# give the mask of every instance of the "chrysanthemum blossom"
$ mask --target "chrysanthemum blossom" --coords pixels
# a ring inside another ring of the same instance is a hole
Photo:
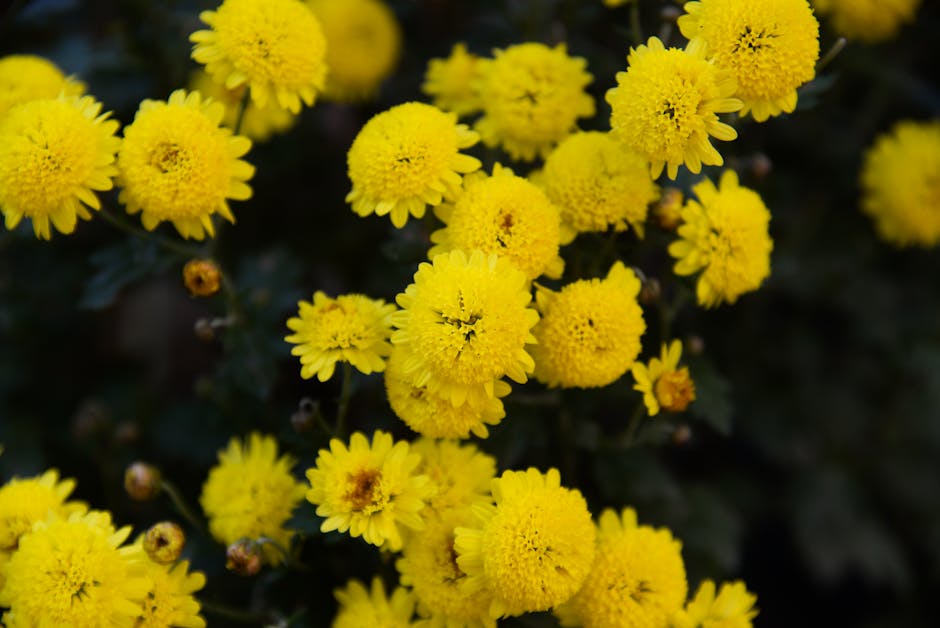
[[[203,573],[197,571],[189,572],[189,562],[185,560],[165,566],[146,559],[144,565],[149,587],[141,606],[134,628],[204,628],[206,624],[205,620],[200,614],[201,607],[194,594],[204,587],[206,580]]]
[[[115,135],[119,124],[110,118],[110,112],[101,113],[102,105],[91,97],[60,96],[54,99],[32,100],[12,108],[0,118],[0,207],[8,229],[14,229],[24,217],[30,218],[36,237],[47,240],[51,238],[50,225],[61,233],[68,234],[74,231],[78,218],[91,219],[89,209],[100,210],[100,202],[95,192],[111,190],[117,170],[114,164],[120,141]]]
[[[669,529],[638,525],[635,510],[626,507],[620,516],[613,510],[605,510],[598,519],[596,559],[580,590],[570,600],[555,611],[563,626],[582,626],[586,628],[605,628],[611,626],[632,626],[641,627],[670,626],[673,616],[681,610],[687,593],[686,573],[681,554],[681,543],[673,537]]]
[[[274,101],[269,101],[264,107],[260,107],[252,100],[244,105],[239,134],[257,142],[265,142],[274,135],[285,133],[293,126],[298,116],[281,107]],[[246,86],[241,86],[231,89],[227,88],[203,70],[198,70],[192,74],[189,82],[191,91],[197,91],[205,98],[221,102],[225,108],[222,125],[234,130],[237,124]]]
[[[204,239],[205,235],[214,236],[213,214],[217,214],[234,223],[227,199],[245,200],[251,197],[253,190],[245,183],[254,175],[254,167],[240,159],[251,148],[251,141],[244,136],[233,136],[230,130],[220,126],[224,113],[224,106],[218,102],[202,98],[201,93],[178,90],[172,93],[167,101],[143,100],[133,122],[124,129],[124,138],[118,158],[119,184],[122,188],[119,198],[131,215],[140,212],[144,228],[153,231],[162,221],[170,221],[183,238]]]
[[[673,340],[668,346],[663,342],[660,356],[652,358],[648,365],[637,361],[631,369],[635,382],[634,389],[642,393],[644,403],[650,416],[655,416],[662,409],[672,412],[684,412],[689,404],[695,400],[695,388],[687,367],[678,368],[682,349],[681,340]]]
[[[675,258],[674,273],[685,276],[699,273],[696,288],[697,302],[704,307],[714,307],[722,303],[733,303],[743,294],[757,289],[770,272],[770,256],[773,244],[768,232],[770,213],[757,193],[739,185],[736,173],[729,169],[722,174],[718,188],[707,178],[692,187],[698,201],[689,199],[682,211],[683,224],[678,229],[679,239],[669,245],[668,252]]]
[[[847,38],[871,44],[890,40],[897,36],[903,24],[913,22],[922,0],[813,0],[813,5],[819,14],[827,17],[836,33]]]
[[[679,166],[685,165],[692,173],[699,173],[702,165],[723,165],[723,158],[710,142],[710,137],[725,141],[734,140],[737,136],[735,129],[720,121],[717,114],[738,111],[744,104],[734,96],[737,86],[733,74],[728,70],[718,68],[706,59],[706,48],[701,40],[692,41],[685,49],[672,48],[666,49],[658,38],[652,36],[647,43],[630,50],[627,71],[616,74],[617,86],[607,91],[606,99],[612,108],[610,123],[614,137],[625,146],[650,160],[652,177],[657,179],[665,167],[670,180],[676,178]]]
[[[301,364],[301,378],[308,379],[316,375],[319,381],[326,381],[333,376],[337,362],[347,362],[363,373],[382,372],[385,367],[385,359],[391,352],[392,347],[389,341],[391,330],[390,316],[396,309],[395,304],[386,304],[382,299],[372,299],[362,294],[349,294],[331,298],[321,291],[316,291],[312,302],[300,301],[298,316],[289,319],[286,326],[294,332],[285,338],[287,342],[297,345],[292,350],[293,355],[299,356]]]
[[[860,176],[862,192],[861,207],[874,221],[877,232],[881,238],[897,246],[935,246],[940,240],[940,121],[927,122],[900,121],[889,132],[879,136],[865,154]]]
[[[210,30],[201,30],[191,34],[190,39],[194,44],[191,58],[206,66],[206,71],[230,89],[245,85],[249,86],[251,99],[261,108],[273,99],[280,107],[299,114],[302,100],[307,106],[313,106],[318,92],[323,89],[327,75],[326,42],[319,22],[307,5],[300,0],[226,0],[214,11],[203,11],[199,18],[210,26]]]
[[[428,501],[428,508],[438,514],[452,510],[467,507],[481,500],[488,499],[492,480],[495,476],[496,462],[492,456],[482,452],[473,444],[460,444],[451,440],[441,440],[425,437],[412,442],[412,450],[421,456],[421,462],[415,471],[429,477],[436,487],[437,491]]]
[[[40,99],[55,99],[61,94],[68,96],[79,96],[86,90],[84,84],[71,77],[67,77],[55,64],[44,58],[33,55],[9,55],[0,58],[0,118],[13,106]]]
[[[405,441],[394,442],[390,434],[382,431],[375,431],[371,444],[361,432],[352,433],[348,447],[338,439],[331,439],[329,450],[321,449],[316,460],[316,466],[307,470],[306,474],[311,486],[306,495],[308,501],[317,506],[316,513],[326,518],[321,527],[321,532],[338,531],[362,538],[370,544],[396,551],[402,548],[402,527],[419,530],[425,527],[421,512],[436,489],[426,475],[419,475],[415,471],[420,462],[420,456],[412,452]]]
[[[359,580],[350,580],[344,588],[335,590],[334,594],[339,606],[337,613],[333,620],[332,628],[362,628],[368,626],[387,628],[411,628],[415,605],[414,594],[402,587],[396,587],[389,598],[386,593],[381,577],[375,576],[368,591]]]
[[[637,299],[641,286],[634,272],[618,261],[611,268],[605,279],[580,280],[566,285],[557,293],[539,285],[535,297],[542,317],[533,331],[538,343],[530,349],[535,362],[535,378],[551,386],[588,388],[605,386],[615,381],[630,369],[641,349],[640,338],[647,328]]]
[[[448,58],[434,58],[429,61],[421,89],[424,94],[432,97],[432,103],[441,110],[453,112],[462,117],[470,115],[482,109],[483,105],[478,89],[482,76],[482,69],[479,56],[469,52],[463,42],[455,43]]]
[[[389,215],[394,227],[402,228],[410,216],[422,218],[428,205],[438,205],[447,197],[454,198],[461,188],[463,174],[479,170],[480,160],[458,152],[477,143],[479,136],[464,125],[457,123],[455,114],[444,112],[430,105],[411,101],[394,107],[371,118],[359,132],[348,153],[348,174],[353,186],[346,198],[355,213],[363,217],[374,213],[379,216]]]
[[[527,277],[504,258],[473,251],[468,257],[461,249],[435,256],[432,263],[421,263],[412,283],[396,298],[402,309],[391,316],[393,325],[392,343],[406,351],[402,374],[417,387],[423,386],[459,407],[466,402],[480,408],[496,396],[499,379],[505,376],[524,384],[535,365],[525,345],[536,342],[530,331],[538,320],[538,313],[528,306],[531,300]]]
[[[474,526],[456,528],[454,546],[457,553],[457,564],[468,576],[463,586],[468,594],[486,588],[493,596],[489,609],[491,618],[547,610],[566,601],[580,589],[594,562],[596,532],[584,499],[578,490],[561,487],[558,469],[550,469],[546,474],[532,468],[525,471],[507,471],[491,483],[495,506],[486,504],[473,506],[479,522]]]
[[[556,144],[574,130],[579,118],[592,116],[595,111],[594,100],[584,90],[593,78],[586,70],[586,60],[579,57],[569,57],[564,43],[552,48],[540,43],[525,43],[494,51],[494,59],[481,60],[481,80],[478,89],[483,108],[483,115],[474,125],[486,146],[501,147],[515,160],[531,161],[540,156],[546,156]]]
[[[232,438],[225,449],[219,452],[217,465],[211,469],[202,490],[200,503],[209,520],[209,530],[214,538],[225,545],[244,539],[255,540],[265,536],[277,543],[280,549],[267,543],[262,544],[265,560],[271,564],[279,564],[284,560],[283,551],[289,547],[294,532],[283,527],[296,507],[303,499],[307,487],[291,475],[295,460],[288,455],[278,456],[278,445],[273,437],[252,433],[245,442],[238,438]]]
[[[740,581],[722,584],[717,596],[715,583],[711,580],[704,580],[700,585],[693,599],[688,601],[684,609],[672,619],[674,628],[752,628],[752,619],[758,615],[758,611],[754,606],[758,597],[748,591],[744,583]]]
[[[707,53],[717,67],[729,70],[737,82],[735,97],[744,102],[739,115],[751,114],[757,122],[766,121],[769,117],[792,112],[797,104],[797,88],[815,77],[815,65],[819,54],[818,23],[807,0],[759,0],[751,2],[736,0],[702,0],[685,3],[686,14],[677,19],[680,30],[690,40],[700,38],[707,47]]]

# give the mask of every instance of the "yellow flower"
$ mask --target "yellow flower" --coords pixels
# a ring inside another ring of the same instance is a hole
[[[757,616],[758,610],[753,607],[757,599],[755,595],[747,591],[743,582],[723,583],[716,598],[715,591],[715,583],[711,580],[704,580],[699,586],[695,596],[673,620],[674,628],[752,628],[752,618]]]
[[[71,77],[66,77],[56,65],[44,58],[32,55],[9,55],[0,58],[0,119],[11,107],[38,99],[54,99],[61,93],[67,96],[80,96],[85,90],[85,85]]]
[[[611,268],[605,279],[580,280],[564,286],[558,293],[539,286],[535,295],[542,317],[533,332],[538,342],[531,350],[535,363],[535,378],[551,386],[576,387],[585,388],[605,386],[617,380],[630,368],[641,349],[640,339],[646,328],[641,309],[637,302],[641,282],[633,272],[618,261]]]
[[[699,38],[707,45],[708,55],[718,68],[730,70],[737,83],[736,97],[744,102],[739,115],[751,114],[758,123],[795,109],[797,101],[796,89],[814,77],[819,52],[818,23],[807,0],[757,0],[750,2],[735,0],[701,0],[684,4],[685,14],[678,19],[679,30],[689,39]]]
[[[73,233],[78,218],[90,219],[91,215],[87,208],[100,209],[100,203],[95,192],[109,190],[113,187],[112,178],[118,173],[113,163],[121,141],[115,135],[119,123],[108,119],[110,112],[101,114],[102,105],[90,97],[61,96],[56,99],[33,100],[14,107],[0,118],[0,206],[8,229],[14,229],[24,217],[30,217],[36,237],[47,240],[51,238],[50,223],[62,234]]]
[[[637,518],[634,509],[625,508],[620,516],[612,509],[605,510],[598,519],[596,560],[583,586],[571,600],[555,610],[563,626],[582,626],[586,628],[604,628],[612,626],[665,627],[682,607],[687,593],[686,573],[681,554],[681,543],[673,538],[668,529],[637,525]]]
[[[355,213],[363,217],[373,213],[379,216],[390,215],[393,225],[401,229],[410,216],[422,218],[428,205],[438,205],[447,197],[454,197],[460,189],[462,181],[461,173],[469,173],[480,168],[480,160],[458,152],[475,144],[480,137],[465,126],[456,122],[456,115],[423,103],[409,102],[394,107],[371,118],[359,132],[348,153],[348,175],[352,182],[352,189],[346,198]]]
[[[813,4],[820,15],[828,15],[833,28],[838,34],[850,39],[870,43],[882,42],[896,37],[903,23],[912,23],[922,0],[813,0]]]
[[[149,586],[133,628],[205,628],[206,622],[200,615],[200,605],[193,594],[204,587],[206,578],[201,572],[189,572],[189,564],[186,560],[168,565],[162,565],[146,559],[144,563]]]
[[[417,473],[427,475],[438,490],[428,501],[428,508],[438,514],[468,506],[489,496],[491,481],[495,477],[496,461],[493,457],[480,451],[472,444],[461,445],[453,441],[421,438],[412,443],[412,450],[421,456],[421,461],[416,469]]]
[[[209,531],[215,539],[228,546],[241,539],[256,540],[265,536],[287,549],[294,533],[283,527],[295,508],[304,499],[305,485],[294,478],[291,471],[295,461],[291,456],[278,456],[277,443],[273,437],[252,433],[246,443],[235,437],[230,440],[226,449],[219,452],[217,465],[211,469],[202,491],[200,502],[209,520]],[[279,564],[284,557],[280,549],[265,543],[262,548],[268,564]]]
[[[221,279],[221,271],[213,261],[208,259],[191,259],[184,265],[183,272],[184,284],[192,296],[212,296],[219,291]]]
[[[741,101],[733,97],[737,83],[730,71],[717,68],[705,58],[705,47],[701,40],[690,42],[686,49],[665,48],[659,38],[651,37],[646,44],[630,50],[627,71],[616,74],[618,86],[607,91],[606,100],[612,106],[611,125],[614,137],[625,146],[651,161],[651,175],[656,179],[666,167],[669,179],[676,179],[679,165],[684,165],[693,173],[699,173],[702,165],[722,165],[722,157],[709,141],[709,135],[724,141],[734,140],[738,134],[732,127],[719,121],[717,114],[736,111],[742,108]]]
[[[497,396],[498,381],[504,376],[524,384],[535,365],[524,345],[536,342],[530,331],[538,320],[538,313],[528,305],[531,299],[526,276],[503,258],[475,251],[468,256],[462,251],[457,250],[434,257],[433,263],[422,263],[414,276],[414,282],[396,297],[402,310],[392,315],[392,324],[398,328],[392,335],[392,342],[407,352],[403,367],[403,375],[417,387],[425,386],[457,407],[467,402],[478,408]]]
[[[891,131],[878,137],[872,146],[865,153],[860,176],[863,195],[861,207],[874,221],[877,232],[885,240],[898,246],[917,245],[930,248],[940,242],[940,141],[940,121],[927,122],[902,121],[895,124]]]
[[[531,280],[543,274],[552,278],[559,278],[563,272],[564,262],[558,253],[560,240],[560,213],[541,189],[525,179],[514,175],[511,170],[496,164],[491,177],[467,178],[465,191],[457,199],[453,205],[447,204],[435,208],[435,214],[445,223],[446,227],[431,234],[431,241],[436,244],[429,251],[429,258],[433,260],[436,255],[457,249],[465,251],[479,250],[486,254],[496,254],[507,259]]]
[[[327,44],[326,63],[329,69],[323,93],[324,97],[338,102],[356,102],[372,98],[377,91],[382,81],[392,73],[400,57],[401,39],[400,28],[394,14],[382,0],[307,0],[307,4],[320,21]]]
[[[357,580],[350,580],[344,589],[335,589],[334,594],[339,604],[338,612],[332,623],[332,628],[362,628],[366,627],[389,628],[411,628],[415,604],[413,594],[402,587],[396,587],[390,598],[386,596],[385,587],[380,577],[374,576],[370,592]]]
[[[361,536],[370,544],[396,551],[402,548],[401,526],[418,530],[423,529],[424,522],[420,513],[424,508],[427,500],[436,490],[426,475],[417,475],[415,470],[420,462],[420,456],[410,451],[408,442],[402,441],[394,443],[391,435],[382,431],[375,431],[371,444],[360,431],[351,435],[349,448],[338,439],[330,440],[330,450],[320,449],[315,466],[305,472],[311,486],[306,495],[308,501],[317,506],[316,514],[326,518],[321,527],[322,532],[337,530],[355,537]]]
[[[300,357],[302,378],[308,379],[316,375],[319,381],[326,381],[332,377],[337,361],[347,362],[365,374],[384,371],[385,365],[384,358],[390,354],[392,347],[388,340],[391,332],[390,317],[396,308],[394,304],[387,304],[381,299],[375,300],[360,294],[340,295],[334,299],[319,291],[313,295],[313,302],[299,301],[299,317],[290,318],[287,323],[288,328],[295,332],[285,338],[287,342],[298,345],[291,350],[292,354]]]
[[[714,307],[723,302],[734,303],[740,295],[757,289],[770,272],[770,256],[773,244],[768,232],[770,214],[757,192],[738,185],[738,177],[734,171],[728,169],[722,174],[718,188],[707,178],[692,187],[699,201],[689,199],[682,211],[683,224],[678,229],[679,239],[669,245],[669,254],[677,259],[673,270],[680,275],[689,275],[702,271],[697,281],[696,292],[698,303],[705,307]]]
[[[251,99],[260,107],[265,107],[270,100],[275,100],[279,106],[293,113],[299,113],[302,101],[309,106],[313,106],[317,93],[323,88],[327,72],[325,60],[326,43],[319,21],[301,0],[225,0],[215,11],[203,11],[199,18],[212,28],[191,33],[190,39],[194,44],[191,58],[206,66],[207,72],[230,89],[245,85],[249,86]]]
[[[669,345],[663,344],[660,357],[651,359],[648,366],[640,362],[636,362],[631,369],[635,382],[634,389],[641,392],[649,415],[654,416],[662,409],[672,412],[684,412],[689,404],[695,400],[695,388],[687,367],[678,368],[682,348],[681,341],[673,340]]]
[[[250,101],[245,104],[239,134],[259,142],[264,142],[274,135],[286,132],[293,126],[298,116],[281,107],[275,101],[270,101],[263,107],[259,107],[256,102]],[[232,89],[226,88],[224,84],[216,81],[207,72],[199,70],[191,75],[190,84],[191,91],[199,91],[205,98],[221,102],[226,109],[221,124],[233,131],[238,121],[238,116],[247,87],[243,85]]]
[[[552,48],[540,43],[523,43],[501,50],[494,50],[494,60],[480,60],[482,79],[478,90],[483,108],[483,116],[474,124],[485,144],[492,147],[501,146],[514,160],[533,161],[538,155],[546,156],[555,145],[575,129],[577,119],[593,115],[595,111],[593,99],[584,90],[593,78],[585,69],[587,61],[579,57],[569,57],[564,43]]]
[[[480,59],[477,55],[468,52],[465,44],[461,42],[454,45],[448,58],[442,59],[436,58],[429,61],[421,91],[432,98],[435,106],[445,111],[451,111],[462,117],[475,113],[482,109],[483,105],[478,89],[482,76]]]
[[[166,102],[149,100],[142,101],[133,123],[124,129],[124,138],[118,158],[119,184],[123,187],[119,199],[131,214],[142,212],[142,223],[147,230],[154,230],[161,221],[171,221],[182,237],[202,240],[207,234],[214,236],[213,214],[217,213],[229,221],[235,222],[226,199],[245,200],[251,197],[252,190],[246,183],[254,174],[254,167],[240,159],[251,147],[251,141],[242,136],[233,136],[230,130],[219,126],[224,114],[224,106],[220,103],[202,98],[199,92],[175,90]]]

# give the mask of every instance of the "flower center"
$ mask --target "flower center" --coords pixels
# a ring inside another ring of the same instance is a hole
[[[770,40],[777,38],[778,34],[761,29],[753,29],[747,24],[732,47],[732,53],[747,52],[756,52],[765,47],[771,48],[772,44]]]
[[[186,157],[185,153],[178,144],[164,142],[157,145],[151,156],[150,164],[164,174],[176,172],[185,168],[189,160]]]
[[[350,487],[344,497],[350,504],[352,511],[366,511],[373,512],[379,509],[384,501],[381,489],[381,471],[377,469],[362,469],[354,473],[347,474],[347,481]]]
[[[676,371],[669,371],[660,376],[657,380],[654,387],[655,394],[660,404],[665,410],[673,412],[683,412],[695,398],[695,389],[686,366]]]

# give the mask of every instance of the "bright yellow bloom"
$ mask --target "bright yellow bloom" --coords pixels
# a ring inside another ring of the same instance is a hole
[[[305,495],[305,486],[291,474],[295,461],[290,455],[278,456],[277,443],[273,437],[252,433],[246,443],[236,437],[230,440],[226,449],[219,452],[217,465],[211,469],[202,491],[200,502],[209,520],[209,530],[215,539],[228,546],[241,539],[256,540],[265,536],[287,549],[294,533],[283,526]],[[262,545],[266,561],[271,564],[280,564],[284,557],[281,550],[266,543]]]
[[[297,345],[290,353],[300,357],[302,378],[308,379],[316,375],[319,381],[326,381],[332,377],[337,362],[347,362],[365,374],[384,371],[385,365],[384,358],[390,354],[392,347],[389,341],[391,331],[390,316],[396,309],[395,304],[387,304],[381,299],[376,300],[360,294],[349,294],[331,298],[319,290],[313,295],[313,302],[299,301],[299,316],[291,318],[287,321],[288,328],[295,332],[284,339],[288,342]]]
[[[455,43],[448,58],[442,59],[436,58],[429,61],[424,81],[421,87],[423,93],[432,97],[435,106],[445,111],[451,111],[462,117],[475,113],[484,107],[478,90],[482,77],[480,59],[477,55],[468,52],[465,43]]]
[[[245,84],[250,88],[252,100],[260,107],[265,107],[271,99],[293,113],[299,113],[302,101],[309,106],[313,105],[318,91],[323,89],[327,72],[325,59],[326,43],[319,21],[301,0],[225,0],[215,11],[203,11],[199,18],[212,28],[195,32],[189,36],[194,45],[191,58],[206,66],[207,72],[231,90]]]
[[[689,39],[700,38],[706,45],[709,56],[719,68],[730,70],[737,83],[736,97],[743,101],[740,116],[751,114],[756,121],[762,122],[773,116],[793,112],[797,102],[797,88],[815,77],[815,65],[819,54],[818,23],[807,0],[758,0],[747,2],[736,0],[703,0],[685,3],[684,8],[687,13],[678,19],[679,30]]]
[[[739,186],[737,174],[730,169],[722,174],[718,188],[707,178],[692,187],[698,201],[689,199],[682,211],[683,224],[678,229],[679,239],[669,245],[669,254],[677,259],[673,270],[680,275],[690,275],[701,271],[696,286],[697,303],[705,307],[714,307],[723,302],[734,303],[740,295],[757,289],[770,272],[770,256],[773,244],[768,232],[770,214],[760,197],[755,191]]]
[[[189,563],[185,560],[174,564],[162,565],[146,559],[144,563],[149,586],[133,628],[204,628],[206,624],[204,618],[200,616],[200,604],[193,594],[204,587],[206,579],[200,571],[189,572]]]
[[[214,236],[213,213],[235,222],[226,199],[245,200],[251,197],[253,191],[246,183],[254,174],[254,167],[240,159],[251,147],[251,141],[242,136],[233,136],[230,130],[219,126],[225,112],[221,103],[202,98],[199,92],[175,90],[166,101],[143,100],[133,122],[124,131],[124,138],[118,158],[119,182],[122,188],[119,198],[131,215],[142,211],[141,219],[145,228],[152,231],[163,221],[171,221],[181,236],[201,240],[208,234]]]
[[[705,58],[706,48],[701,40],[690,42],[686,49],[666,48],[658,38],[651,37],[646,44],[630,50],[627,71],[616,74],[618,86],[607,91],[606,100],[612,106],[611,123],[613,136],[626,147],[647,158],[651,163],[651,175],[656,179],[666,167],[669,179],[676,179],[679,166],[684,165],[693,173],[699,173],[702,165],[722,165],[723,159],[709,141],[709,136],[725,141],[735,140],[737,133],[732,127],[719,121],[718,113],[738,111],[743,103],[733,96],[737,86],[731,71],[717,68]]]
[[[372,581],[370,593],[358,580],[350,580],[344,589],[335,589],[334,594],[339,604],[338,612],[332,623],[332,628],[362,628],[366,627],[387,628],[411,628],[413,625],[411,621],[414,611],[415,601],[412,593],[401,587],[396,587],[389,599],[386,594],[384,585],[380,577],[375,576]]]
[[[878,137],[871,148],[866,151],[860,176],[863,195],[861,207],[874,221],[877,232],[885,240],[898,246],[917,245],[930,248],[940,242],[940,121],[935,120],[930,122],[900,121],[890,131]]]
[[[559,255],[560,237],[560,213],[541,189],[524,178],[515,176],[511,170],[496,164],[491,177],[467,177],[464,191],[453,204],[445,204],[435,208],[435,214],[445,223],[446,227],[431,234],[430,240],[435,244],[427,254],[432,261],[436,255],[457,249],[465,251],[479,250],[486,254],[496,254],[507,259],[530,279],[545,275],[551,278],[560,278],[565,264]]]
[[[348,175],[352,182],[352,189],[346,198],[355,213],[363,217],[373,213],[379,216],[389,215],[394,226],[402,228],[410,216],[422,218],[428,205],[438,205],[447,197],[454,197],[460,189],[463,174],[478,170],[481,164],[477,159],[458,152],[477,143],[479,136],[464,125],[457,123],[455,114],[443,112],[430,105],[410,101],[392,108],[373,117],[363,126],[348,152]]]
[[[421,456],[421,462],[415,472],[427,475],[437,488],[437,492],[428,500],[428,508],[438,514],[468,506],[489,496],[491,483],[496,471],[496,459],[480,451],[472,444],[461,445],[453,441],[421,438],[412,443],[412,450]]]
[[[79,96],[85,91],[85,85],[71,77],[66,77],[56,65],[44,58],[32,55],[9,55],[0,58],[0,118],[13,106],[40,99],[55,99],[61,93],[67,96]]]
[[[715,583],[711,580],[704,580],[700,585],[693,599],[686,604],[685,609],[673,618],[673,627],[678,628],[751,628],[753,618],[757,616],[758,610],[753,607],[757,599],[756,595],[748,592],[743,582],[723,583],[716,598]]]
[[[838,34],[850,39],[870,43],[876,43],[895,38],[903,23],[912,23],[922,0],[813,0],[813,4],[820,15],[828,15],[833,28]]]
[[[321,449],[316,460],[316,466],[307,470],[306,474],[311,486],[305,497],[317,507],[316,514],[326,518],[321,527],[322,532],[337,530],[355,537],[361,536],[370,544],[396,551],[402,548],[402,526],[418,530],[424,527],[421,512],[436,489],[426,475],[418,475],[415,471],[421,460],[419,455],[410,451],[409,444],[404,441],[394,443],[390,433],[375,431],[371,444],[361,432],[352,433],[348,447],[338,439],[331,439],[329,450]]]
[[[255,101],[246,102],[239,130],[239,134],[258,142],[264,142],[274,135],[286,132],[293,126],[298,116],[281,107],[275,101],[270,101],[263,107],[259,107]],[[224,84],[216,81],[205,71],[200,70],[193,73],[190,79],[190,89],[201,93],[205,98],[221,102],[226,109],[221,124],[233,131],[238,121],[238,116],[247,87],[244,85],[231,89],[226,88]]]
[[[678,368],[682,347],[680,340],[673,340],[669,345],[663,344],[660,357],[651,358],[648,366],[638,361],[632,367],[632,372],[635,382],[634,389],[641,392],[649,415],[654,416],[659,413],[661,408],[671,412],[684,412],[689,404],[695,400],[695,388],[687,367]]]
[[[478,505],[473,508],[480,522],[476,527],[456,527],[454,547],[457,553],[457,564],[467,575],[464,585],[467,594],[487,588],[493,596],[489,611],[492,618],[546,610],[567,600],[580,588],[591,569],[595,554],[595,529],[585,501],[578,490],[561,487],[558,469],[550,469],[545,475],[532,467],[525,472],[507,471],[492,483],[492,492],[496,505]]]
[[[100,203],[95,192],[109,190],[113,187],[112,178],[118,173],[113,163],[121,141],[115,135],[119,123],[108,119],[110,112],[101,114],[102,105],[90,97],[61,96],[56,99],[33,100],[14,107],[0,118],[0,207],[8,229],[14,229],[24,217],[30,218],[36,237],[47,240],[51,238],[50,223],[62,234],[73,233],[78,218],[90,219],[91,215],[87,208],[100,209]]]
[[[564,43],[552,48],[540,43],[525,43],[494,51],[494,60],[480,60],[482,79],[478,90],[483,108],[483,116],[474,124],[485,145],[493,147],[500,146],[515,160],[532,161],[538,156],[546,156],[556,144],[575,129],[578,118],[593,116],[595,109],[593,99],[584,90],[593,78],[586,70],[586,60],[579,57],[569,57]]]
[[[462,251],[456,250],[435,256],[433,263],[422,263],[414,276],[414,282],[395,298],[403,309],[392,316],[392,324],[399,329],[392,334],[392,342],[407,351],[402,374],[417,387],[427,386],[429,390],[458,406],[468,402],[478,408],[497,396],[498,382],[504,375],[519,383],[525,383],[535,364],[524,346],[536,342],[530,331],[538,320],[538,313],[528,305],[531,300],[526,276],[503,258],[474,251],[469,257]]]

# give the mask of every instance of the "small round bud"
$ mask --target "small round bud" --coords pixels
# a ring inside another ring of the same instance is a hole
[[[765,179],[770,174],[773,169],[773,164],[769,157],[763,153],[757,153],[750,159],[750,168],[754,178],[759,181]]]
[[[681,446],[687,444],[691,438],[691,428],[685,423],[677,425],[672,435],[672,441],[674,445]]]
[[[199,318],[194,325],[194,333],[198,339],[204,342],[210,342],[214,340],[216,335],[215,329],[210,320],[205,318]]]
[[[698,356],[703,354],[705,350],[705,343],[704,339],[696,335],[692,335],[686,341],[685,345],[689,355]]]
[[[303,433],[311,431],[315,425],[315,418],[316,414],[319,410],[318,404],[309,398],[304,397],[299,403],[297,411],[291,417],[291,423],[294,430],[299,433]]]
[[[681,210],[683,205],[684,199],[683,193],[680,189],[672,187],[667,187],[662,190],[661,198],[653,207],[653,216],[659,227],[666,231],[673,231],[678,227],[681,222]]]
[[[179,559],[186,541],[185,534],[179,525],[170,521],[164,521],[154,525],[146,532],[142,546],[152,561],[162,564],[173,563]]]
[[[641,290],[638,299],[641,304],[648,305],[657,302],[661,296],[661,285],[658,279],[654,278],[649,278],[642,282]]]
[[[161,474],[157,468],[149,464],[139,461],[132,464],[126,469],[124,479],[125,490],[130,497],[137,501],[148,501],[154,498],[159,494],[161,482]]]
[[[231,571],[239,575],[246,576],[252,576],[258,574],[262,565],[263,559],[260,545],[254,541],[247,539],[242,539],[228,546],[226,552],[226,568]]]
[[[193,297],[205,297],[215,295],[220,289],[221,273],[217,265],[210,260],[200,259],[193,259],[186,263],[183,270],[184,285]]]
[[[115,427],[114,434],[115,440],[121,445],[127,446],[136,443],[140,437],[140,430],[138,425],[132,421],[122,421]]]

